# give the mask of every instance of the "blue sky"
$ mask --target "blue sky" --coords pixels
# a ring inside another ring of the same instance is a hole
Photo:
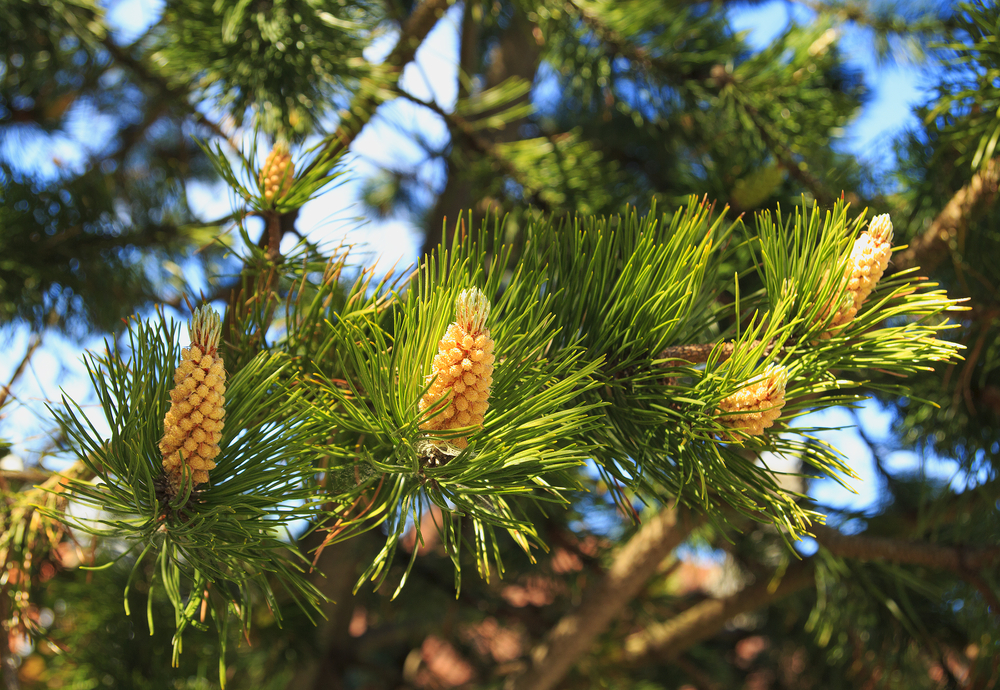
[[[333,243],[343,240],[364,245],[368,261],[378,260],[385,271],[398,262],[401,268],[416,259],[421,233],[404,217],[377,222],[366,219],[358,201],[362,181],[381,167],[408,167],[425,157],[411,136],[417,132],[433,146],[447,141],[447,131],[440,118],[408,102],[396,102],[384,107],[352,145],[348,180],[304,207],[297,225],[313,239]],[[891,163],[891,141],[906,128],[918,124],[910,108],[925,99],[918,67],[893,64],[879,66],[864,30],[850,30],[842,36],[840,46],[855,66],[863,70],[872,95],[839,144],[856,153],[880,171]],[[19,403],[3,421],[3,432],[20,448],[37,451],[47,444],[44,401],[57,398],[60,386],[74,399],[86,401],[90,384],[81,364],[79,345],[50,335],[16,390]],[[412,94],[450,109],[455,103],[458,23],[461,7],[454,8],[440,21],[419,51],[415,63],[407,67],[402,82]],[[855,433],[834,430],[825,435],[842,450],[865,481],[859,483],[854,496],[830,480],[813,485],[814,496],[834,506],[862,508],[876,506],[880,492],[868,448]],[[792,13],[804,20],[810,11],[800,5],[778,0],[730,11],[734,28],[749,31],[748,40],[758,48],[768,44],[786,25]],[[161,3],[154,0],[129,0],[107,3],[110,21],[119,28],[121,40],[130,40],[159,15]],[[206,218],[218,217],[230,211],[230,193],[218,186],[193,185],[190,194],[191,205]],[[937,476],[950,477],[956,472],[953,464],[935,459],[918,458],[911,453],[894,453],[888,458],[893,466],[917,468],[922,466]],[[12,355],[0,363],[0,380],[6,381],[28,343],[28,335],[22,331],[0,333],[0,341]],[[863,416],[866,433],[876,438],[887,438],[890,418],[873,403],[866,403]],[[845,410],[832,410],[808,421],[809,425],[852,426],[856,419]],[[420,172],[430,190],[443,181],[441,165],[424,165]],[[370,48],[365,57],[376,60],[390,49],[394,38],[389,34]],[[70,144],[59,143],[57,153],[72,161]],[[36,152],[41,167],[53,152]],[[99,338],[83,344],[88,347],[101,347]]]

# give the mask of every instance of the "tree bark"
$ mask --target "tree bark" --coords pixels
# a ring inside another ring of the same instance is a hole
[[[926,230],[912,240],[907,248],[893,256],[889,272],[897,272],[920,265],[925,273],[933,271],[950,255],[951,245],[963,235],[971,220],[995,201],[1000,174],[1000,158],[992,158],[984,169],[976,173],[968,183],[956,192]]]

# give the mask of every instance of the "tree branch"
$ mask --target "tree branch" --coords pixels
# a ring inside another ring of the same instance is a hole
[[[918,265],[926,272],[931,272],[944,261],[953,242],[965,232],[971,219],[995,201],[1000,175],[1000,158],[992,158],[984,169],[974,174],[969,182],[956,192],[926,230],[910,242],[908,248],[894,255],[890,267],[890,272],[898,272]]]
[[[205,126],[228,143],[234,150],[239,151],[241,147],[222,129],[220,125],[207,117],[193,106],[188,99],[190,94],[183,89],[173,86],[162,76],[158,74],[141,61],[129,54],[127,50],[115,43],[110,33],[106,33],[101,40],[102,45],[116,62],[132,71],[139,79],[153,86],[173,99],[191,115],[195,121]]]
[[[695,364],[707,362],[712,352],[718,348],[720,355],[720,361],[724,361],[730,358],[735,352],[736,343],[706,343],[704,344],[691,344],[667,347],[657,355],[657,359],[670,359],[681,360]],[[773,350],[774,346],[772,342],[764,348],[764,356],[769,355]],[[762,343],[758,340],[754,340],[746,346],[755,349]]]
[[[722,64],[715,64],[709,70],[692,71],[678,75],[683,79],[707,80],[717,88],[720,93],[727,87],[731,87],[731,93],[744,111],[766,147],[778,162],[788,173],[808,190],[820,204],[829,205],[832,201],[820,180],[795,161],[795,153],[768,130],[768,125],[757,109],[738,90],[737,83]],[[572,0],[566,0],[567,10],[578,14],[585,25],[589,27],[596,37],[606,44],[611,52],[624,57],[647,73],[654,71],[667,78],[667,83],[681,65],[676,65],[636,45],[603,22],[599,17],[575,4]]]
[[[962,575],[969,569],[978,570],[1000,564],[1000,547],[967,548],[958,546],[947,546],[926,542],[908,541],[861,535],[847,535],[823,525],[815,524],[810,529],[820,544],[835,555],[865,561],[883,561],[943,569]]]
[[[811,558],[793,564],[782,574],[777,574],[769,580],[762,580],[727,597],[706,600],[694,605],[667,621],[651,625],[626,639],[622,655],[624,661],[636,665],[675,659],[683,652],[696,644],[713,636],[730,620],[740,614],[760,609],[810,585],[814,582],[814,564]]]
[[[683,509],[668,507],[644,524],[619,552],[604,577],[587,588],[577,609],[564,616],[549,632],[545,640],[532,650],[530,666],[522,675],[509,677],[505,685],[506,690],[549,690],[557,685],[580,657],[588,651],[594,641],[620,613],[623,607],[636,596],[654,574],[664,558],[674,550],[702,520]]]
[[[385,75],[397,81],[405,66],[414,59],[416,51],[438,20],[450,6],[453,0],[422,0],[415,7],[403,25],[397,42],[381,66]],[[340,111],[340,122],[335,132],[329,136],[322,152],[302,174],[308,172],[316,163],[347,149],[362,129],[371,119],[384,100],[380,93],[382,85],[372,78],[362,79],[357,93],[345,110]]]
[[[16,368],[7,384],[0,389],[0,409],[5,404],[11,389],[26,368],[37,348],[41,345],[42,339],[42,334],[35,334],[30,341],[26,352],[21,361]]]

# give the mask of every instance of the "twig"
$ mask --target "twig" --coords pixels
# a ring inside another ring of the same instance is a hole
[[[109,32],[100,40],[103,46],[115,61],[126,67],[142,80],[154,86],[175,100],[193,117],[195,121],[205,126],[218,136],[225,140],[234,150],[239,151],[240,147],[222,128],[219,124],[210,119],[194,107],[188,99],[191,94],[183,89],[173,86],[162,76],[158,74],[142,62],[131,55],[114,41]]]
[[[620,613],[627,603],[634,598],[654,574],[664,558],[678,546],[702,520],[683,509],[668,507],[644,524],[620,551],[603,578],[587,587],[576,610],[564,616],[549,632],[545,640],[532,650],[529,668],[522,674],[509,677],[505,685],[506,690],[549,690],[557,685],[571,668],[590,648],[595,640]]]
[[[425,101],[409,93],[397,86],[396,91],[401,96],[414,103],[427,108],[444,119],[447,124],[471,144],[472,149],[481,155],[497,164],[503,172],[523,186],[527,191],[531,186],[526,182],[523,172],[501,153],[495,144],[479,134],[473,126],[465,119],[453,113],[449,113],[440,108],[436,103]],[[536,194],[532,194],[531,205],[543,212],[550,212],[551,209],[545,201]]]
[[[832,201],[819,180],[796,162],[794,152],[769,132],[768,127],[756,107],[749,103],[736,88],[736,82],[722,64],[716,64],[709,69],[680,75],[685,79],[710,80],[720,91],[727,86],[732,86],[732,93],[742,107],[765,145],[779,163],[823,205],[829,205]],[[583,21],[612,52],[623,56],[646,72],[658,72],[669,79],[676,70],[676,66],[660,57],[650,55],[647,50],[634,44],[616,31],[605,25],[599,17],[578,6],[571,0],[566,0],[566,9],[579,15]]]
[[[26,368],[31,358],[42,342],[42,334],[38,333],[31,338],[26,352],[21,361],[13,373],[9,381],[0,391],[0,409],[5,404],[13,386]]]
[[[718,348],[721,362],[731,358],[735,351],[736,343],[705,343],[674,346],[666,348],[657,355],[658,360],[674,360],[697,364],[707,362],[712,352]],[[761,346],[761,340],[755,340],[745,346],[750,349]],[[773,342],[764,348],[763,355],[769,355],[774,349]]]

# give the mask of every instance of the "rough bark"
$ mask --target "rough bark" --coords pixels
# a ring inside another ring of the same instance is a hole
[[[931,272],[950,256],[952,245],[962,237],[972,220],[995,201],[1000,175],[1000,158],[992,158],[985,168],[975,174],[969,182],[956,192],[926,230],[912,240],[906,249],[894,255],[888,272],[897,272],[919,265],[925,274]]]

